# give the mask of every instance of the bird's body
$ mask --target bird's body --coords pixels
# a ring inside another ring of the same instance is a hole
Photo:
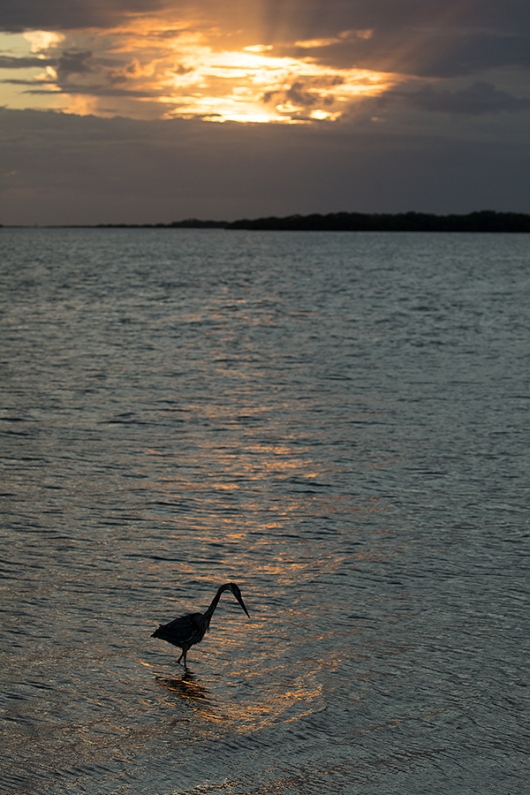
[[[186,656],[189,649],[194,645],[202,641],[205,634],[209,629],[210,622],[222,593],[226,590],[231,590],[244,611],[249,616],[248,612],[244,604],[239,587],[234,583],[227,583],[220,587],[210,605],[204,613],[189,613],[175,619],[166,624],[160,626],[151,636],[164,640],[175,646],[179,647],[182,651],[178,661],[180,663],[183,659],[183,664],[187,668]]]

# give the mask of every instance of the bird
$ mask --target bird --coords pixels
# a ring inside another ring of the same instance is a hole
[[[182,663],[187,670],[187,653],[192,646],[201,642],[205,634],[209,629],[210,621],[224,591],[230,590],[246,614],[250,618],[248,611],[242,599],[240,588],[234,583],[227,583],[220,586],[210,605],[204,613],[189,613],[175,619],[166,624],[161,624],[150,637],[160,638],[175,646],[179,647],[182,651],[177,663]]]

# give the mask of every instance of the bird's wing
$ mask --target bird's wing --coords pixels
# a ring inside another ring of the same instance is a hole
[[[199,620],[203,618],[201,613],[190,613],[177,618],[163,626],[164,634],[169,637],[174,641],[181,643],[193,642],[197,635],[201,630],[201,624]]]

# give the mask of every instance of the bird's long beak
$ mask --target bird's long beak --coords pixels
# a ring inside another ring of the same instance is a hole
[[[237,600],[246,614],[250,618],[248,611],[245,605],[241,596],[236,594],[235,595]]]

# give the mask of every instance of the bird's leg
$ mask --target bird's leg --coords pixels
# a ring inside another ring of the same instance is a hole
[[[176,663],[181,664],[181,660],[183,660],[182,664],[185,668],[187,671],[187,666],[186,657],[188,649],[184,647],[180,656]]]

